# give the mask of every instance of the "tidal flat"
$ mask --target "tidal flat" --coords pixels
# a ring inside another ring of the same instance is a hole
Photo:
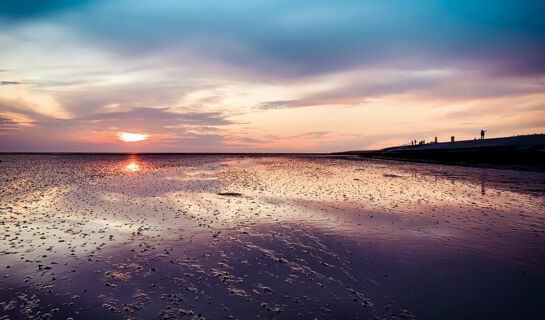
[[[1,154],[0,171],[0,319],[426,319],[536,319],[545,316],[545,173],[448,166],[367,159],[359,160],[322,156],[116,155],[57,155]]]

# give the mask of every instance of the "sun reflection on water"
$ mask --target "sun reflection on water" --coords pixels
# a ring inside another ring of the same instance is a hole
[[[132,172],[141,171],[140,165],[138,163],[134,162],[130,162],[130,163],[126,165],[124,169],[128,172]]]

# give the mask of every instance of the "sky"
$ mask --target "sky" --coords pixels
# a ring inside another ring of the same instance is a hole
[[[153,0],[20,0],[0,2],[0,152],[327,152],[370,149],[406,144],[413,140],[474,139],[485,128],[488,137],[496,137],[545,132],[545,2],[540,0],[513,1],[345,0],[308,1],[304,0]]]

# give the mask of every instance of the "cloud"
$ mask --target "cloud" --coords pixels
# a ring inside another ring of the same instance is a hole
[[[0,117],[0,132],[2,132],[15,129],[19,127],[19,124],[11,119],[3,118]]]
[[[25,82],[13,81],[0,81],[0,85],[6,85],[4,86],[11,85],[17,85],[22,84]]]
[[[73,7],[61,16],[43,17],[78,33],[90,42],[108,52],[114,52],[126,57],[160,56],[167,65],[203,66],[212,63],[212,72],[220,72],[225,68],[238,74],[250,74],[281,78],[297,78],[367,66],[395,65],[401,68],[411,67],[456,65],[483,69],[487,71],[508,74],[545,74],[544,42],[545,26],[538,12],[544,12],[544,1],[530,0],[521,5],[515,1],[498,0],[492,9],[487,1],[480,0],[469,3],[454,1],[421,1],[414,3],[405,1],[387,0],[378,2],[349,0],[312,2],[306,1],[271,0],[252,3],[245,1],[230,1],[228,5],[223,1],[157,1],[135,5],[129,0],[95,1],[77,9],[80,2],[64,0],[45,5],[29,5],[28,13],[49,12],[50,8]],[[25,13],[21,5],[11,11]]]
[[[511,109],[529,115],[539,111],[545,79],[545,23],[541,16],[545,8],[544,1],[531,0],[523,2],[499,0],[492,6],[486,1],[424,0],[417,2],[393,0],[376,1],[344,0],[340,1],[236,0],[227,2],[219,0],[156,1],[108,0],[87,1],[65,0],[20,1],[7,2],[0,13],[0,43],[5,44],[0,55],[5,81],[0,81],[0,113],[7,128],[28,118],[29,127],[10,136],[13,149],[18,141],[27,146],[35,146],[31,136],[49,135],[45,144],[53,147],[56,139],[69,145],[70,138],[124,131],[147,132],[161,139],[153,141],[167,147],[213,145],[223,148],[227,142],[239,143],[241,148],[253,144],[257,148],[308,148],[344,147],[360,143],[345,132],[375,135],[403,120],[408,132],[418,132],[434,124],[423,119],[439,116],[438,122],[460,120],[460,124],[471,122],[483,115],[505,113],[507,102],[520,103]],[[476,104],[492,106],[486,111]],[[25,79],[25,83],[8,79]]]
[[[223,134],[217,133],[209,133],[213,127],[229,125],[233,123],[220,113],[214,112],[192,112],[184,113],[174,112],[166,108],[136,108],[122,112],[104,112],[71,119],[57,119],[41,117],[39,121],[33,121],[32,126],[19,131],[16,135],[12,130],[20,127],[19,123],[7,118],[0,118],[0,132],[4,132],[10,136],[4,136],[0,144],[0,151],[39,151],[43,152],[54,151],[81,152],[79,151],[122,152],[134,151],[134,146],[119,145],[117,136],[120,131],[133,131],[143,132],[150,135],[149,140],[139,142],[137,146],[143,146],[147,152],[164,152],[211,151],[215,148],[220,148],[225,138]],[[197,133],[202,129],[203,133]]]
[[[308,106],[312,104],[310,104],[302,102],[304,100],[279,100],[275,101],[268,101],[257,104],[257,108],[261,110],[278,109],[292,107]]]
[[[71,121],[91,121],[95,120],[108,121],[131,120],[142,120],[146,121],[163,120],[162,124],[171,123],[176,123],[181,122],[185,124],[191,124],[211,126],[217,126],[233,124],[233,122],[223,117],[221,113],[217,112],[189,112],[183,113],[173,112],[166,108],[134,108],[130,110],[122,112],[106,112],[94,114],[74,119]]]
[[[237,140],[244,143],[256,144],[265,143],[268,141],[264,140],[256,139],[247,137],[244,137],[239,139]]]
[[[375,99],[400,95],[407,95],[412,99],[417,98],[426,101],[439,99],[445,101],[457,101],[483,99],[544,93],[545,88],[543,76],[522,78],[518,77],[501,77],[484,74],[471,70],[450,70],[423,70],[419,71],[405,70],[387,70],[370,72],[370,74],[358,75],[341,78],[337,87],[330,89],[324,89],[304,95],[299,99],[266,101],[257,104],[254,109],[261,110],[273,110],[278,109],[323,106],[358,106],[366,103],[368,99]]]
[[[313,131],[311,132],[307,132],[300,134],[294,135],[287,138],[289,138],[293,139],[305,137],[320,138],[328,136],[331,136],[332,132],[328,131]]]
[[[269,101],[258,104],[257,108],[262,110],[273,109],[330,105],[354,106],[365,103],[366,98],[379,97],[386,95],[402,94],[406,92],[431,88],[438,83],[437,77],[417,77],[411,76],[393,75],[391,79],[383,80],[355,79],[349,79],[342,85],[336,88],[306,95],[300,99],[290,100]]]
[[[36,106],[31,105],[27,102],[23,101],[19,99],[7,99],[0,96],[0,112],[8,112],[22,115],[28,118],[38,121],[44,121],[49,120],[52,118],[34,110]]]
[[[182,136],[176,137],[157,139],[150,141],[137,142],[137,144],[123,143],[118,143],[118,141],[83,141],[79,139],[74,139],[64,131],[53,128],[41,129],[31,128],[15,136],[13,134],[4,136],[0,141],[0,149],[4,152],[210,152],[222,150],[223,136],[206,134],[201,135],[195,134],[187,134]]]
[[[22,19],[44,15],[53,13],[71,8],[77,7],[90,1],[88,0],[19,0],[17,1],[7,1],[2,4],[2,9],[0,12],[0,17],[5,17],[13,19]]]

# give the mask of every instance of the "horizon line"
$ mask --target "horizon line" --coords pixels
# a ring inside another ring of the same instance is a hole
[[[0,155],[7,154],[31,154],[54,155],[330,155],[336,152],[36,152],[30,151],[28,152],[0,152]]]

